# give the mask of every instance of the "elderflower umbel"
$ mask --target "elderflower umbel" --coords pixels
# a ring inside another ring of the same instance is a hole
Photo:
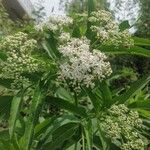
[[[64,32],[60,34],[62,35],[59,36],[59,40],[61,44],[63,44],[69,41],[71,37],[70,33]]]
[[[61,30],[64,26],[68,26],[72,24],[73,23],[73,19],[67,16],[63,15],[51,15],[46,21],[42,22],[35,26],[36,30],[42,30],[42,32],[44,28],[46,28],[53,31]]]
[[[93,52],[90,51],[90,41],[84,37],[80,39],[77,38],[73,38],[68,41],[66,45],[63,45],[59,47],[59,50],[62,54],[66,59],[66,61],[60,64],[60,70],[58,74],[60,80],[63,81],[68,81],[69,85],[73,87],[75,88],[73,89],[80,89],[80,86],[89,87],[94,88],[95,84],[94,81],[97,79],[102,80],[111,74],[112,72],[110,64],[107,60],[107,58],[105,54],[97,50],[93,50]]]
[[[2,72],[0,75],[1,78],[7,78],[16,80],[13,84],[18,82],[20,82],[18,81],[27,83],[30,81],[21,75],[25,72],[29,73],[36,72],[39,68],[39,66],[36,60],[32,57],[31,56],[31,52],[35,49],[36,45],[36,41],[32,39],[28,39],[28,35],[27,34],[22,32],[19,32],[15,34],[10,36],[5,37],[0,44],[0,49],[4,51],[5,52],[7,56],[7,60],[5,61],[1,61],[1,64]]]
[[[138,139],[134,140],[133,142],[133,140],[123,144],[121,148],[123,150],[144,150],[145,148],[144,149],[145,145],[144,143],[141,139]]]
[[[143,125],[142,121],[139,117],[139,116],[138,112],[129,110],[124,104],[119,104],[121,105],[113,105],[103,117],[102,120],[102,127],[105,132],[106,132],[106,136],[110,138],[112,142],[116,143],[114,142],[118,139],[121,143],[121,149],[124,150],[144,150],[144,146],[146,145],[146,139],[142,138],[141,139],[142,135],[135,130],[143,127]]]
[[[116,47],[121,46],[130,47],[134,45],[134,41],[131,39],[131,35],[130,35],[128,30],[120,31],[119,26],[113,19],[111,13],[107,11],[103,10],[99,10],[101,11],[93,12],[92,11],[90,18],[89,16],[89,21],[90,21],[92,25],[91,27],[92,31],[96,33],[98,38],[100,39],[101,44],[106,45],[115,45]]]

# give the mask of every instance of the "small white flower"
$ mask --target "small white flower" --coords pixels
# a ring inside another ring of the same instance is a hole
[[[106,132],[106,136],[110,138],[113,143],[116,140],[122,141],[121,149],[124,150],[135,150],[133,149],[140,150],[144,150],[144,148],[147,143],[146,142],[146,138],[144,141],[143,137],[142,139],[140,133],[139,133],[135,130],[139,128],[141,129],[142,125],[142,121],[139,117],[139,116],[138,112],[129,110],[124,104],[119,104],[121,105],[113,105],[108,111],[108,113],[103,115],[103,118],[101,122],[103,130]],[[138,121],[139,120],[141,121]]]
[[[64,43],[69,41],[71,37],[70,34],[71,33],[64,32],[60,34],[62,35],[59,36],[60,43]]]
[[[72,24],[73,23],[73,19],[67,16],[63,15],[56,15],[52,14],[54,15],[49,16],[49,18],[45,21],[41,23],[36,25],[35,28],[35,29],[39,31],[43,31],[44,29],[45,28],[46,28],[53,31],[61,30],[64,26],[68,26]]]
[[[109,76],[112,72],[110,65],[110,64],[107,60],[107,58],[105,54],[97,50],[93,50],[93,52],[90,52],[90,41],[84,37],[80,39],[77,38],[73,38],[65,45],[60,46],[59,49],[63,56],[67,58],[65,62],[65,63],[60,64],[60,71],[58,72],[59,78],[59,79],[64,80],[64,79],[69,81],[70,86],[74,86],[78,85],[78,90],[80,86],[84,86],[88,88],[89,87],[94,88],[95,84],[94,83],[95,79],[103,80],[105,77]]]
[[[39,64],[37,64],[37,61],[36,61],[32,58],[31,53],[35,48],[37,43],[35,40],[27,38],[27,34],[22,32],[19,32],[13,35],[4,37],[1,43],[0,44],[1,49],[6,51],[7,56],[7,60],[5,62],[1,63],[2,72],[1,73],[1,77],[4,78],[14,79],[14,84],[22,81],[22,82],[27,83],[29,82],[23,82],[29,80],[24,78],[26,77],[22,77],[22,73],[27,72],[35,72],[39,70]],[[19,81],[18,79],[19,77]],[[17,85],[20,85],[21,83],[20,84]]]
[[[92,27],[91,25],[91,30],[97,34],[97,37],[103,45],[115,45],[116,47],[121,46],[129,47],[129,48],[134,45],[134,41],[131,38],[131,36],[128,30],[122,31],[119,30],[119,25],[114,21],[112,16],[110,12],[103,10],[99,10],[101,11],[93,12],[92,12],[90,17],[89,18],[90,23],[91,21]]]

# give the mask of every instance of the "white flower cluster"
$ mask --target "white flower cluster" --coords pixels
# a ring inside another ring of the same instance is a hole
[[[73,23],[73,19],[64,15],[51,15],[47,20],[40,23],[35,26],[35,29],[39,31],[39,30],[43,31],[44,28],[46,28],[53,31],[61,30],[64,26],[68,26],[72,24]]]
[[[15,34],[14,35],[5,37],[0,44],[0,49],[4,51],[5,52],[7,56],[7,60],[5,61],[1,61],[1,66],[2,70],[0,76],[2,78],[7,78],[16,80],[18,80],[13,82],[23,81],[28,82],[28,79],[24,79],[26,78],[21,75],[26,72],[29,73],[35,72],[39,69],[39,65],[36,60],[32,57],[31,56],[31,52],[35,49],[36,45],[36,41],[32,39],[28,40],[28,35],[25,33],[19,32]]]
[[[89,17],[89,21],[90,21],[92,25],[91,27],[92,31],[94,31],[97,35],[97,36],[100,40],[100,42],[104,45],[115,45],[116,47],[121,46],[130,47],[134,45],[134,41],[131,38],[131,36],[128,30],[120,31],[119,29],[119,25],[114,21],[110,12],[103,10],[99,10],[101,11],[93,12],[91,13],[91,17]]]
[[[145,145],[142,139],[134,139],[136,140],[132,140],[124,144],[123,144],[121,149],[124,150],[145,150],[144,146],[145,148]]]
[[[62,32],[59,37],[59,40],[61,44],[63,44],[69,41],[71,37],[70,33],[64,32]]]
[[[107,137],[111,138],[112,142],[114,142],[118,140],[122,143],[121,145],[121,149],[124,150],[144,150],[145,143],[145,139],[140,137],[142,137],[136,130],[136,129],[143,128],[143,124],[141,118],[140,120],[138,112],[130,110],[123,104],[119,104],[121,105],[114,105],[109,109],[107,114],[105,114],[102,122],[102,127],[103,129],[106,133]]]
[[[59,79],[62,81],[68,81],[67,83],[74,88],[79,90],[81,86],[94,88],[93,87],[95,86],[94,81],[97,79],[102,80],[111,74],[112,72],[110,64],[107,60],[107,58],[105,54],[99,51],[95,50],[94,49],[92,53],[90,50],[90,42],[87,38],[83,37],[80,39],[76,38],[72,38],[66,44],[59,47],[59,50],[62,54],[66,61],[60,64]]]

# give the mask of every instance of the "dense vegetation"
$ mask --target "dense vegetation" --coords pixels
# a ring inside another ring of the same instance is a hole
[[[50,16],[48,20],[37,24],[30,22],[14,27],[14,22],[10,20],[3,7],[1,7],[1,13],[6,14],[0,16],[6,18],[6,24],[10,30],[6,30],[6,26],[4,26],[4,22],[0,22],[1,37],[0,40],[0,134],[0,150],[98,150],[148,150],[150,138],[150,97],[149,88],[150,76],[148,66],[140,72],[138,69],[138,58],[146,64],[150,57],[150,40],[142,37],[149,37],[147,36],[141,36],[141,32],[137,32],[136,37],[131,35],[128,30],[130,26],[127,20],[120,23],[116,23],[111,13],[103,9],[96,8],[93,0],[87,0],[85,5],[80,14],[69,9],[70,14],[68,16],[54,15]]]

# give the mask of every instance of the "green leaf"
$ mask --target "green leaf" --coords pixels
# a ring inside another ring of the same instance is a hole
[[[11,145],[9,131],[8,129],[4,129],[6,130],[1,130],[0,133],[0,150],[10,150],[14,150],[14,149]],[[13,149],[11,149],[11,148],[12,148]]]
[[[46,43],[48,49],[47,50],[48,53],[52,55],[53,59],[56,59],[60,57],[60,54],[57,48],[57,39],[55,38],[55,34],[54,33],[50,31],[48,35],[45,39],[45,43]]]
[[[50,118],[45,120],[41,123],[36,126],[34,130],[34,137],[36,137],[40,135],[45,132],[50,125],[54,122],[56,118],[54,117],[52,118]]]
[[[50,58],[54,60],[56,59],[56,57],[48,42],[47,41],[43,41],[42,45],[44,49],[47,53]]]
[[[7,59],[7,55],[5,53],[1,52],[0,53],[0,59],[4,61],[8,60]]]
[[[11,104],[13,97],[11,96],[0,96],[0,114],[1,118],[2,116],[6,119],[10,116],[10,112]]]
[[[100,83],[100,87],[101,95],[103,100],[104,106],[109,107],[111,105],[112,99],[111,91],[110,91],[107,81],[103,80],[105,81],[103,81]]]
[[[15,134],[11,142],[14,148],[14,150],[20,150],[20,149],[18,142],[17,137]]]
[[[88,0],[88,14],[90,17],[91,12],[95,10],[95,7],[94,0]]]
[[[4,139],[7,140],[9,140],[10,139],[9,134],[9,130],[7,129],[5,130],[1,130],[0,133],[0,141]]]
[[[11,79],[1,79],[0,77],[0,85],[5,87],[9,89],[11,88],[11,84],[13,80]]]
[[[74,135],[76,131],[79,126],[79,124],[77,123],[69,123],[67,124],[66,124],[62,126],[53,132],[52,137],[52,141],[48,143],[44,146],[43,147],[44,150],[47,150],[51,149],[56,150],[54,149],[61,148],[63,143],[63,142],[69,139]]]
[[[124,103],[129,100],[129,98],[133,97],[138,91],[145,87],[145,85],[149,83],[150,81],[150,75],[146,75],[144,76],[140,79],[132,84],[128,90],[123,94],[114,98],[113,101],[114,102],[120,103]]]
[[[130,25],[128,20],[127,20],[123,21],[123,22],[119,24],[119,27],[120,31],[124,31],[126,29],[130,28]]]
[[[142,46],[150,46],[150,40],[145,38],[133,37],[133,38],[135,45]]]
[[[94,0],[89,0],[87,1],[88,11],[88,17],[90,17],[91,12],[95,10],[95,7]],[[87,27],[86,36],[90,39],[92,39],[92,33],[90,27],[91,27],[91,23],[88,21],[87,22]]]
[[[93,143],[95,147],[99,150],[100,149],[102,149],[101,141],[99,137],[100,136],[95,136],[97,135],[93,136]]]
[[[78,142],[79,143],[75,144],[65,150],[81,150],[82,148],[80,143]]]
[[[129,49],[124,47],[116,48],[113,46],[100,46],[100,48],[99,49],[104,52],[107,53],[111,54],[115,54],[119,55],[124,54],[137,55],[146,57],[150,57],[150,50],[148,50],[144,48],[136,46],[134,46],[130,48]]]
[[[9,129],[10,139],[12,140],[14,138],[14,134],[16,125],[16,121],[17,121],[20,110],[21,104],[23,99],[22,98],[21,94],[19,92],[13,99],[12,101],[10,113],[9,124]]]
[[[97,114],[99,114],[101,108],[101,104],[100,99],[95,95],[97,94],[95,94],[89,89],[84,89],[87,95],[87,97],[88,95],[93,105],[94,109]]]
[[[80,38],[81,37],[80,30],[79,26],[75,24],[73,29],[72,36],[78,38]]]
[[[150,99],[146,99],[148,100],[144,100],[136,101],[128,105],[130,108],[136,108],[148,110],[150,111]]]
[[[64,125],[70,123],[79,123],[80,120],[74,116],[72,115],[64,115],[58,118],[57,116],[56,119],[52,119],[51,123],[48,124],[44,122],[36,126],[35,131],[35,137],[36,135],[40,135],[40,133],[42,133],[42,137],[41,137],[39,142],[37,146],[39,148],[45,144],[49,142],[49,137],[51,137],[52,133],[59,128]],[[40,126],[40,131],[39,129],[37,133],[37,128],[38,130]]]
[[[99,138],[101,142],[102,146],[102,150],[109,150],[109,146],[110,144],[109,140],[105,137],[105,133],[102,131],[100,122],[98,122],[98,127],[99,135],[98,133],[99,137]]]
[[[46,101],[46,102],[54,105],[60,108],[67,110],[76,114],[80,116],[81,117],[87,117],[86,110],[82,107],[76,107],[76,106],[72,104],[67,101],[60,98],[56,97],[47,96]]]
[[[35,89],[31,105],[30,107],[29,116],[27,119],[25,132],[23,137],[22,138],[20,142],[21,142],[20,146],[21,145],[23,150],[29,150],[31,147],[33,140],[34,130],[35,126],[37,123],[39,118],[39,114],[41,110],[43,102],[44,102],[44,98],[43,89],[42,91],[39,85],[37,85],[37,87]]]
[[[64,115],[62,116],[58,118],[59,117],[54,117],[47,119],[40,123],[41,124],[36,125],[34,132],[34,137],[36,137],[40,135],[41,135],[41,134],[46,132],[48,128],[54,128],[48,133],[49,135],[51,131],[52,133],[52,130],[54,130],[61,126],[61,125],[65,124],[69,122],[79,122],[79,120],[75,117],[72,115]],[[45,133],[44,136],[46,135]]]
[[[60,97],[59,98],[73,102],[75,101],[73,97],[68,91],[61,87],[57,89],[59,90],[56,91],[56,96]]]
[[[139,114],[144,117],[150,119],[150,111],[142,109],[136,109],[134,110],[138,111]]]
[[[83,126],[84,126],[84,130],[86,139],[87,147],[88,150],[91,150],[93,146],[93,133],[92,122],[89,118],[87,121]]]
[[[66,123],[68,124],[63,125],[57,129],[52,133],[52,136],[53,140],[57,139],[59,136],[63,134],[66,130],[67,128],[67,130],[73,127],[73,128],[77,128],[79,125],[79,123],[73,122],[69,122],[71,123]]]
[[[0,141],[0,149],[3,150],[16,150],[14,148],[9,141],[5,141],[4,139]]]

